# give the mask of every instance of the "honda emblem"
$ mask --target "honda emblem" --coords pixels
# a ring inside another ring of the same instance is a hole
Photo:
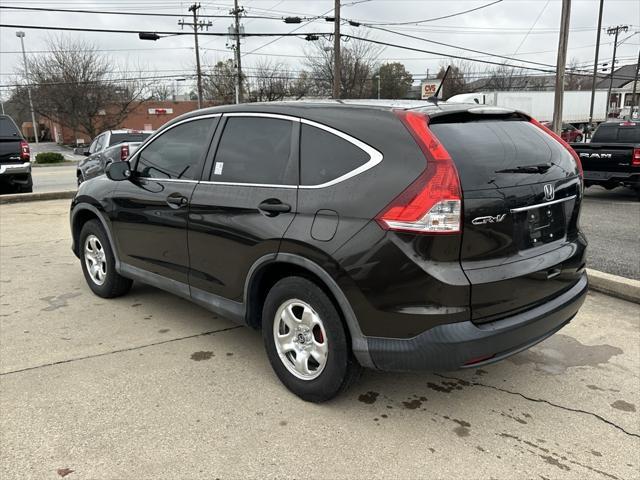
[[[545,199],[546,201],[550,201],[554,199],[555,195],[555,191],[554,186],[553,184],[545,184],[544,187],[544,191]]]

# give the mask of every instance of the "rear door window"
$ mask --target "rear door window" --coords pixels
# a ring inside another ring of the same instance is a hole
[[[153,132],[141,133],[132,133],[112,134],[110,140],[109,147],[120,143],[129,142],[142,142],[148,138]]]
[[[8,138],[12,139],[17,138],[21,138],[20,133],[17,127],[11,119],[7,117],[0,117],[0,138]]]
[[[369,154],[354,144],[332,133],[317,127],[302,124],[301,129],[301,185],[311,186],[324,184],[340,178],[367,163],[371,158]]]
[[[171,128],[154,139],[138,154],[136,166],[137,176],[145,178],[191,180],[196,180],[200,178],[203,160],[209,145],[211,132],[217,118],[206,118],[187,122]]]
[[[277,185],[297,185],[297,155],[293,148],[294,142],[293,134],[294,124],[291,120],[270,117],[230,116],[227,120],[216,152],[214,165],[210,177],[211,181],[220,182]]]
[[[455,123],[436,123],[429,126],[451,155],[457,168],[463,188],[469,190],[500,187],[536,183],[576,173],[576,168],[570,153],[559,143],[541,129],[528,121],[518,120],[484,120]],[[534,166],[545,164],[552,165],[545,173],[514,174],[504,171],[521,167]]]
[[[618,130],[618,141],[621,143],[640,143],[640,124],[636,124],[635,126],[620,126]]]

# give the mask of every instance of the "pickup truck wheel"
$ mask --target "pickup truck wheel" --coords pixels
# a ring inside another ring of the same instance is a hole
[[[305,401],[321,402],[331,399],[346,389],[357,379],[361,368],[352,355],[347,335],[340,316],[333,303],[317,285],[309,280],[299,277],[288,277],[277,282],[269,292],[264,303],[262,325],[263,338],[269,360],[273,369],[281,381],[287,388]]]
[[[115,269],[115,259],[107,235],[98,220],[89,220],[82,228],[79,240],[81,263],[86,282],[95,294],[104,298],[111,298],[123,295],[129,291],[133,281],[118,274]]]

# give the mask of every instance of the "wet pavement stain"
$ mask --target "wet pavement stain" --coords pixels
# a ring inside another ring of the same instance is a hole
[[[509,418],[521,424],[527,424],[527,421],[513,415],[509,414],[505,412],[497,411],[492,409],[491,411],[499,414],[503,417],[505,418]]]
[[[451,418],[451,420],[459,425],[458,427],[455,427],[453,431],[460,437],[466,437],[470,435],[470,429],[471,425],[470,423],[463,420],[455,419],[456,418]]]
[[[627,401],[621,400],[617,400],[611,404],[612,407],[619,410],[627,412],[635,412],[636,408],[634,404],[626,402]]]
[[[538,455],[543,459],[544,459],[546,463],[553,465],[561,469],[561,470],[570,471],[570,467],[560,462],[555,458],[551,456],[547,455]]]
[[[74,470],[67,468],[60,468],[56,470],[56,472],[60,477],[64,477],[74,472]]]
[[[359,401],[366,404],[371,404],[375,403],[379,395],[379,393],[374,391],[369,391],[364,394],[361,394],[358,398]]]
[[[602,453],[594,450],[590,450],[590,453],[595,456],[600,457],[602,456]]]
[[[54,296],[49,296],[40,298],[40,300],[48,303],[49,305],[40,311],[52,311],[69,306],[67,300],[81,295],[81,293],[65,293],[60,295]]]
[[[228,352],[227,351],[226,356],[233,356],[234,354],[232,352]]]
[[[418,408],[422,405],[422,402],[418,399],[412,399],[414,400],[407,401],[403,401],[402,404],[406,409],[414,410]]]
[[[611,392],[618,393],[621,391],[617,389],[605,388],[599,387],[595,385],[589,384],[585,386],[591,390],[604,392],[608,391]]]
[[[211,359],[214,355],[213,352],[209,351],[199,351],[193,353],[190,358],[195,361],[200,361],[207,360]]]
[[[279,422],[280,427],[281,426],[285,426],[287,425],[287,421],[282,420],[282,421]]]
[[[138,307],[143,305],[140,303],[135,303],[130,306],[132,307]]]
[[[158,333],[166,333],[170,331],[170,329],[162,329],[158,330]]]
[[[511,362],[517,365],[534,364],[537,371],[555,375],[564,373],[569,367],[586,366],[596,367],[609,361],[613,356],[623,354],[623,349],[604,344],[600,345],[586,345],[581,343],[573,337],[561,334],[557,334],[529,350],[509,358]]]

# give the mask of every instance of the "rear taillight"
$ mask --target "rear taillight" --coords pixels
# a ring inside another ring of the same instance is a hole
[[[20,145],[20,159],[24,161],[30,161],[30,148],[27,142],[23,140],[21,140]]]
[[[427,160],[425,170],[375,218],[383,229],[424,233],[461,233],[461,224],[462,198],[459,177],[455,166],[448,152],[432,132],[428,128],[428,119],[426,115],[410,111],[398,111],[396,113],[415,139]]]
[[[127,145],[122,145],[120,151],[120,157],[121,161],[123,161],[127,159],[129,155],[129,146]]]
[[[584,178],[583,169],[579,157],[575,151],[567,142],[554,132],[550,129],[533,118],[531,118],[530,122],[543,130],[550,135],[565,147],[572,156],[576,164],[580,178]]]
[[[632,161],[632,166],[640,167],[640,148],[634,148],[633,152]]]

